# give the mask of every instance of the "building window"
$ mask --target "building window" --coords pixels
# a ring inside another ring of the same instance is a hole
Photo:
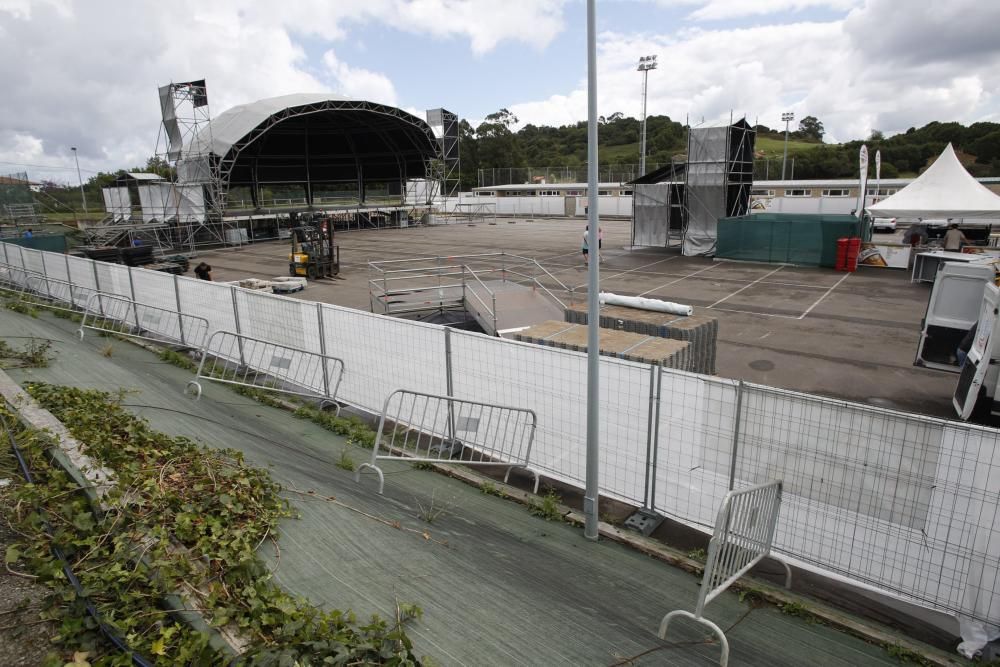
[[[759,189],[754,189],[750,191],[752,196],[756,196],[773,197],[775,196],[775,190]]]
[[[851,195],[849,189],[825,189],[822,193],[824,197],[847,197]]]
[[[891,189],[881,188],[876,192],[876,188],[868,188],[867,193],[868,196],[886,196],[894,194],[899,190],[896,189]]]
[[[812,190],[806,189],[788,189],[784,190],[784,197],[812,197]]]
[[[570,190],[565,192],[566,196],[580,196],[583,194],[582,191],[578,190]]]
[[[609,196],[613,193],[609,190],[599,190],[598,195],[601,196]]]
[[[475,196],[486,197],[491,197],[495,196],[496,193],[491,191],[477,191],[476,193],[475,191]]]
[[[621,192],[622,197],[623,196],[631,196],[633,195],[633,191],[631,190],[625,190]]]

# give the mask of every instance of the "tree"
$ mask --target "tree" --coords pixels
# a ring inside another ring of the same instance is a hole
[[[879,130],[873,129],[868,137],[868,141],[874,141],[880,142],[884,140],[884,134]]]
[[[805,136],[818,142],[822,142],[825,131],[823,123],[813,116],[807,116],[799,122],[799,132]]]
[[[512,131],[512,126],[518,123],[518,117],[505,108],[486,116],[485,121],[476,128],[480,162],[483,167],[522,167],[523,157],[517,136]]]

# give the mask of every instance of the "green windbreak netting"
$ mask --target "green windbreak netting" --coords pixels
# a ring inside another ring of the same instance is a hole
[[[0,242],[18,245],[31,249],[62,253],[66,252],[67,244],[65,235],[44,235],[36,234],[30,238],[20,237],[0,238]]]
[[[849,215],[815,214],[787,214],[761,213],[718,220],[718,239],[716,257],[723,259],[834,267],[836,259],[837,239],[844,237],[861,236],[862,226],[858,219]]]

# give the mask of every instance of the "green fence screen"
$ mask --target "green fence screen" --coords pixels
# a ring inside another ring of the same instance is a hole
[[[862,233],[862,224],[856,217],[848,215],[818,214],[788,214],[763,213],[743,216],[718,219],[716,258],[748,261],[786,263],[799,265],[833,267],[836,261],[837,239],[844,237],[860,237]]]
[[[31,238],[19,237],[14,237],[0,238],[0,242],[13,244],[37,250],[65,253],[67,248],[67,241],[65,235],[47,235],[35,234]]]

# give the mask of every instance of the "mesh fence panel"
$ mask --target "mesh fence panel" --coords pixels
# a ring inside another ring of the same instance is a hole
[[[23,266],[26,270],[38,273],[44,273],[43,254],[44,252],[26,248],[22,248],[21,251]]]
[[[66,256],[57,254],[45,253],[43,256],[43,266],[46,277],[65,281],[69,279],[68,267],[66,261]]]
[[[97,282],[99,289],[102,293],[120,296],[127,298],[131,298],[131,291],[128,267],[123,265],[111,264],[104,262],[95,262],[97,277]]]
[[[252,290],[236,288],[235,293],[241,333],[245,335],[268,341],[272,341],[311,352],[321,352],[318,318],[318,312],[315,303],[283,297]]]
[[[710,530],[719,507],[728,490],[735,415],[737,383],[728,380],[663,369],[662,374],[659,423],[659,447],[655,469],[656,483],[655,506],[657,510]]]
[[[177,301],[174,283],[174,276],[166,273],[137,268],[132,268],[131,273],[136,302],[168,310],[177,310]]]
[[[475,334],[452,332],[454,394],[460,398],[530,408],[538,414],[538,423],[530,466],[565,482],[581,485],[585,479],[586,449],[587,358],[584,353],[548,348]],[[601,408],[601,490],[620,499],[642,502],[645,476],[646,432],[649,402],[648,366],[602,357]]]
[[[177,288],[180,295],[181,310],[186,313],[203,317],[208,321],[210,331],[222,330],[236,332],[237,328],[233,305],[232,287],[201,280],[178,276]]]
[[[751,385],[744,393],[740,442],[736,465],[737,483],[750,484],[769,478],[784,479],[786,494],[775,542],[775,550],[804,562],[944,610],[980,613],[983,620],[1000,618],[1000,591],[994,594],[1000,569],[1000,526],[997,522],[1000,475],[997,432],[989,430]]]
[[[327,354],[344,359],[346,367],[340,395],[344,400],[379,414],[384,401],[390,392],[396,389],[407,389],[437,394],[446,394],[446,366],[443,328],[324,304],[322,310]]]

